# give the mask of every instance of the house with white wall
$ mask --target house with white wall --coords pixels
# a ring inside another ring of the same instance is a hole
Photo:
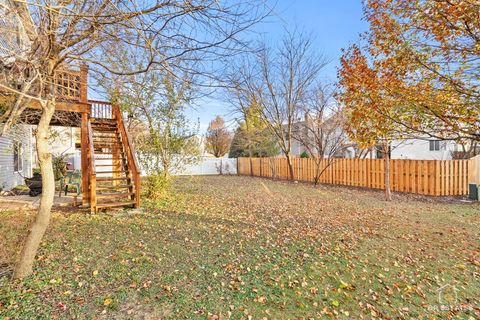
[[[460,151],[461,145],[451,140],[425,139],[407,139],[403,140],[396,140],[391,143],[391,159],[404,159],[427,160],[451,160],[454,153]]]
[[[80,138],[80,133],[78,128],[70,127],[63,127],[53,126],[51,129],[53,132],[52,136],[50,140],[50,146],[53,156],[66,155],[66,161],[72,165],[74,170],[81,170],[81,159],[79,147],[77,148]]]
[[[465,146],[453,140],[441,140],[427,137],[421,138],[417,138],[400,139],[394,140],[390,142],[390,155],[391,159],[431,160],[451,160],[456,156],[465,152]],[[370,150],[360,150],[356,146],[356,144],[352,142],[345,136],[343,140],[345,141],[345,146],[339,154],[336,154],[336,157],[349,158],[361,157],[366,158],[383,158],[382,152],[380,147],[374,147]],[[291,152],[293,156],[299,156],[307,150],[303,142],[293,138],[291,148]],[[304,120],[295,122],[294,129],[298,132],[302,132],[302,127],[310,123],[306,117]],[[340,128],[337,129],[332,139],[338,139],[338,136],[347,134]],[[478,154],[479,149],[473,154]],[[328,120],[324,122],[329,123]],[[306,140],[304,137],[302,140]]]
[[[0,137],[0,190],[9,190],[20,184],[24,184],[24,177],[32,177],[33,161],[33,152],[32,126],[26,125],[19,125],[3,136]]]
[[[33,177],[33,168],[38,168],[38,161],[36,155],[34,129],[36,127],[29,125],[19,125],[12,129],[5,135],[0,137],[0,190],[8,190],[20,185],[25,184],[24,178]],[[52,127],[52,133],[50,141],[50,150],[54,156],[63,155],[67,155],[66,161],[72,164],[74,170],[80,170],[80,153],[76,146],[78,138],[77,128],[61,127]]]

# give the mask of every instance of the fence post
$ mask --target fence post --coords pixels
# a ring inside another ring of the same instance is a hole
[[[469,167],[468,174],[468,184],[475,184],[478,186],[480,183],[480,155],[478,155],[468,160],[470,161],[469,162],[468,167]]]
[[[468,182],[471,183],[480,184],[480,155],[477,155],[469,160],[469,175]]]

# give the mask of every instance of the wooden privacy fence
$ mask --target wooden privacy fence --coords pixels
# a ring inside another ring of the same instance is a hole
[[[467,160],[390,160],[390,173],[391,189],[394,191],[416,193],[426,195],[442,196],[451,195],[468,195],[468,183],[480,183],[480,156]],[[318,181],[321,183],[364,187],[376,189],[385,189],[384,159],[334,159],[328,167],[328,160],[323,159],[319,167],[320,171],[325,170]],[[238,174],[283,179],[290,179],[287,158],[238,158]],[[314,159],[308,158],[292,158],[295,180],[314,182],[317,167]]]

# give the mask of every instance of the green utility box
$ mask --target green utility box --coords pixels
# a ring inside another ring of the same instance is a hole
[[[474,183],[470,183],[469,186],[469,198],[473,200],[479,200],[478,193],[478,185]]]

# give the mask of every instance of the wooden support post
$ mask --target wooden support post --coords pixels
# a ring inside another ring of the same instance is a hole
[[[90,175],[89,168],[89,158],[88,135],[88,113],[82,113],[81,134],[81,165],[82,187],[82,204],[87,206],[90,202],[89,185],[89,179]]]
[[[97,189],[96,182],[96,174],[94,173],[90,175],[90,199],[91,209],[91,213],[98,213],[97,203],[96,196],[96,187]]]
[[[79,94],[79,98],[80,102],[82,102],[87,103],[88,101],[87,90],[88,92],[88,65],[84,63],[83,62],[80,66],[80,79]]]

